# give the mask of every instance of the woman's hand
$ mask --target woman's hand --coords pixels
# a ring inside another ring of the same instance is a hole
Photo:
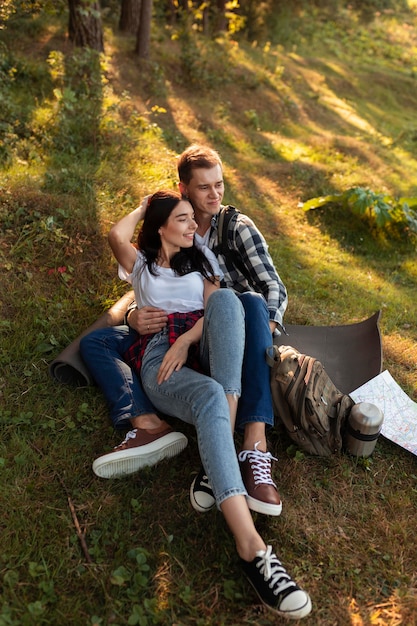
[[[157,380],[158,384],[161,384],[169,379],[169,378],[174,371],[179,371],[186,361],[188,356],[188,351],[191,344],[187,337],[187,332],[179,337],[177,339],[173,345],[169,348],[164,357],[159,370]]]

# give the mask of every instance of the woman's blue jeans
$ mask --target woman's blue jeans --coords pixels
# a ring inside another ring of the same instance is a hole
[[[240,396],[241,386],[241,370],[244,348],[244,314],[242,305],[232,291],[220,290],[211,295],[205,311],[203,336],[201,344],[202,355],[210,369],[210,377],[185,367],[172,373],[168,380],[158,385],[157,376],[162,360],[169,347],[168,335],[166,329],[155,335],[149,342],[142,362],[141,376],[145,392],[158,410],[162,412],[175,415],[196,428],[200,457],[212,488],[218,507],[226,499],[235,495],[247,495],[242,480],[231,429],[229,407],[225,393]]]

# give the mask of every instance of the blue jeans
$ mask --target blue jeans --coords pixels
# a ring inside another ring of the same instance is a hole
[[[80,352],[95,382],[101,389],[108,403],[111,421],[115,429],[125,429],[130,427],[130,419],[143,414],[155,412],[155,407],[145,393],[140,379],[124,360],[123,355],[137,337],[137,333],[126,326],[119,326],[95,330],[81,339]],[[202,365],[211,376],[224,383],[226,388],[229,382],[221,379],[223,363],[226,357],[226,340],[230,345],[231,354],[239,354],[241,338],[239,328],[239,318],[243,317],[242,306],[233,292],[222,289],[213,293],[209,299],[205,313],[203,335],[200,344]],[[225,313],[228,313],[228,319],[224,320]],[[173,415],[172,409],[167,414]],[[241,386],[239,377],[239,391]]]
[[[273,342],[272,335],[269,324],[269,313],[265,299],[259,294],[252,292],[237,294],[245,310],[245,349],[242,373],[242,393],[239,403],[236,424],[237,429],[242,430],[245,424],[252,422],[262,422],[269,426],[273,425],[274,419],[270,379],[271,372],[265,357],[267,348],[271,346]]]
[[[154,336],[147,346],[142,363],[141,376],[145,392],[159,411],[176,415],[185,422],[194,425],[196,429],[200,457],[212,488],[218,506],[229,497],[237,495],[247,495],[242,480],[231,429],[229,407],[225,393],[239,396],[241,389],[241,371],[244,349],[244,314],[242,305],[231,291],[220,290],[211,295],[205,311],[203,338],[201,344],[201,353],[210,369],[210,377],[185,367],[172,373],[169,379],[158,385],[157,381],[158,371],[164,356],[169,347],[168,335],[166,328]]]
[[[125,430],[131,427],[130,419],[146,413],[154,413],[155,409],[143,390],[141,380],[123,358],[124,353],[130,347],[137,337],[137,333],[127,326],[118,326],[95,330],[81,339],[80,346],[80,353],[90,372],[95,382],[102,391],[108,404],[110,416],[113,426],[117,430]]]

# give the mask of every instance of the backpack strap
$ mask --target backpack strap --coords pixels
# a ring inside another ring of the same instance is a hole
[[[239,272],[245,277],[249,284],[253,285],[253,281],[249,271],[244,264],[238,252],[229,247],[229,227],[232,220],[237,218],[240,213],[240,211],[230,204],[229,206],[222,207],[218,215],[217,232],[218,244],[213,249],[213,251],[216,255],[221,254],[229,264],[234,265]]]
[[[230,255],[230,249],[228,245],[228,233],[229,225],[232,219],[240,213],[235,207],[229,205],[225,207],[221,207],[218,217],[217,231],[218,237],[218,243],[214,250],[215,254],[221,254],[224,256]]]

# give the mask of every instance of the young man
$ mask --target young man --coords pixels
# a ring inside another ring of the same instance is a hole
[[[275,269],[264,238],[249,218],[241,213],[228,226],[228,244],[234,255],[225,256],[218,252],[218,260],[224,275],[222,286],[230,288],[235,291],[244,306],[246,339],[242,375],[242,394],[239,403],[236,425],[237,430],[243,431],[242,449],[238,456],[250,508],[263,514],[278,515],[282,507],[279,495],[271,476],[271,462],[273,457],[267,452],[266,426],[273,426],[273,413],[270,386],[270,371],[265,359],[265,352],[272,342],[272,335],[282,322],[287,303],[287,292]],[[218,153],[203,146],[193,145],[183,152],[178,161],[179,186],[181,193],[192,202],[198,227],[195,237],[198,244],[205,244],[215,252],[218,244],[218,219],[224,193],[222,164]],[[207,487],[204,473],[200,473],[192,485],[190,496],[195,505],[206,500]]]
[[[242,390],[235,427],[243,433],[242,448],[238,456],[243,479],[248,493],[248,504],[251,509],[264,514],[277,515],[281,513],[282,505],[277,488],[271,476],[272,455],[267,451],[266,426],[273,426],[273,413],[270,386],[270,371],[265,359],[265,351],[272,343],[272,335],[281,324],[287,304],[286,290],[273,264],[264,238],[251,220],[243,214],[239,214],[229,225],[229,246],[235,253],[234,257],[217,254],[220,267],[224,275],[222,286],[233,290],[244,306],[246,339],[242,376]],[[82,340],[81,352],[95,379],[103,389],[104,376],[107,381],[107,398],[110,404],[113,422],[116,428],[126,424],[126,416],[134,429],[114,451],[97,459],[92,466],[97,475],[109,477],[133,472],[145,465],[151,465],[182,450],[186,444],[185,436],[175,432],[158,418],[143,392],[140,383],[124,362],[122,356],[132,343],[134,333],[125,327],[96,331]],[[199,245],[205,244],[215,252],[218,241],[217,223],[224,193],[222,162],[217,152],[204,146],[192,145],[181,154],[178,161],[179,190],[192,203],[197,224],[196,241]],[[146,307],[129,311],[128,325],[140,334],[157,333],[168,323],[166,313],[159,309]],[[193,482],[190,492],[191,503],[196,510],[203,512],[214,506],[214,498],[203,468]],[[120,386],[123,390],[123,398],[120,402]],[[143,202],[143,214],[147,205]]]

